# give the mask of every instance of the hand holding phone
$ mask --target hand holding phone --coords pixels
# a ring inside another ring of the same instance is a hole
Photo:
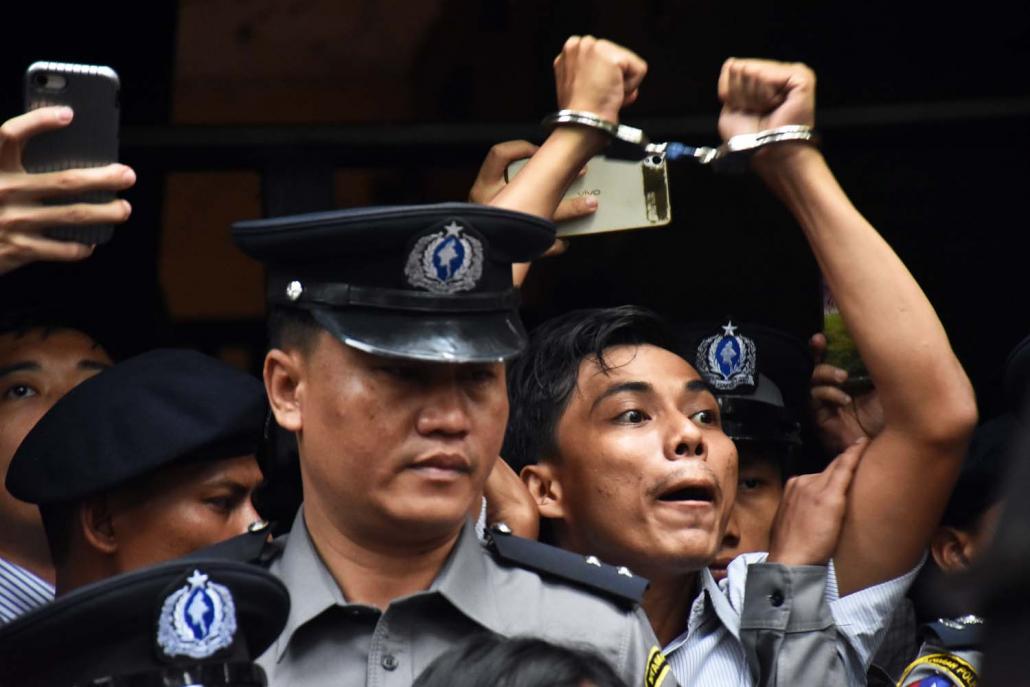
[[[591,198],[596,200],[596,211],[588,215],[558,222],[557,236],[562,238],[606,232],[662,226],[671,223],[671,217],[666,160],[663,156],[655,155],[638,162],[616,160],[598,156],[589,161],[585,173],[572,182],[562,199],[563,204],[574,202],[578,199]],[[522,168],[527,160],[520,160],[508,165],[505,177],[510,181]]]
[[[8,120],[0,126],[0,275],[34,261],[70,261],[83,259],[92,253],[93,247],[90,242],[72,243],[48,238],[44,232],[49,228],[87,228],[124,222],[128,217],[131,209],[126,201],[113,199],[103,203],[76,202],[63,205],[46,205],[46,201],[65,200],[97,191],[111,193],[131,187],[135,182],[135,172],[124,165],[116,164],[34,173],[26,170],[24,153],[27,143],[39,136],[66,128],[76,119],[77,114],[65,106],[44,106]]]

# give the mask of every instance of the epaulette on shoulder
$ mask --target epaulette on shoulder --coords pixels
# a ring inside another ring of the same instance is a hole
[[[942,618],[935,622],[927,623],[922,629],[923,637],[935,645],[945,649],[963,649],[978,648],[981,643],[983,621],[979,616],[967,615],[953,619]]]
[[[648,580],[632,573],[628,568],[606,565],[594,556],[583,556],[533,540],[513,535],[510,528],[502,523],[490,527],[487,546],[500,561],[545,575],[549,575],[604,596],[623,606],[631,607],[640,603],[649,584]]]
[[[270,528],[268,522],[260,521],[252,524],[245,533],[194,552],[183,557],[189,559],[209,559],[228,560],[259,565],[266,568],[281,552],[282,547],[274,541],[269,541]]]

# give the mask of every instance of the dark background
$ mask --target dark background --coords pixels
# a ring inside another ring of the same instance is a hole
[[[534,123],[554,108],[551,61],[568,34],[589,32],[628,45],[648,60],[651,68],[639,101],[624,116],[656,137],[713,144],[717,109],[715,81],[721,62],[730,55],[805,61],[819,74],[819,125],[827,158],[857,206],[894,246],[934,302],[977,389],[985,417],[1001,408],[999,380],[1005,353],[1030,331],[1025,236],[1030,112],[1030,33],[1023,3],[976,3],[949,12],[937,4],[766,2],[725,3],[455,0],[378,2],[181,0],[121,6],[84,3],[15,10],[0,49],[0,115],[21,112],[21,74],[30,62],[41,59],[112,65],[121,75],[123,111],[122,160],[136,168],[140,182],[127,194],[135,213],[113,242],[82,265],[36,265],[0,278],[3,305],[58,301],[94,317],[110,347],[122,355],[159,344],[193,345],[254,369],[263,349],[261,271],[234,252],[227,235],[230,220],[335,206],[463,199],[490,144],[513,137],[540,137]],[[674,223],[668,228],[579,239],[562,258],[538,263],[527,286],[529,321],[569,307],[636,302],[688,319],[748,319],[779,326],[806,337],[820,326],[819,276],[795,225],[752,177],[717,176],[684,162],[671,171]]]

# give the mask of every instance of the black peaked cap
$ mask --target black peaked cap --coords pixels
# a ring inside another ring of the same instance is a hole
[[[120,363],[81,383],[57,402],[32,429],[15,453],[6,478],[7,490],[17,498],[31,503],[46,504],[72,501],[106,490],[179,460],[233,457],[257,452],[267,412],[263,385],[252,377],[217,360],[193,351],[166,349],[148,352]]]
[[[810,377],[813,369],[813,361],[805,342],[787,332],[761,325],[728,320],[723,323],[694,323],[673,325],[679,351],[714,388],[721,404],[724,432],[734,440],[782,443],[797,445],[801,443],[799,418],[807,402]]]
[[[231,560],[176,560],[122,574],[75,590],[0,627],[0,687],[64,687],[87,684],[106,678],[133,676],[132,685],[258,684],[252,662],[273,643],[286,623],[291,600],[285,587],[275,576],[260,567]],[[99,684],[130,684],[113,681]]]
[[[553,223],[527,214],[478,205],[449,203],[433,205],[371,207],[234,223],[233,238],[242,251],[269,267],[268,297],[271,305],[306,309],[319,324],[348,346],[378,355],[441,362],[482,362],[506,360],[518,354],[525,345],[526,334],[517,314],[518,297],[512,283],[511,264],[530,261],[543,254],[555,239]]]

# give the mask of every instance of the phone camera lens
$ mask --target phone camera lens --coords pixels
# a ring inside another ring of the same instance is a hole
[[[38,73],[33,76],[33,83],[38,87],[45,88],[48,83],[48,76],[44,73]]]
[[[659,165],[662,161],[662,157],[658,155],[654,155],[651,159],[651,163],[654,165]]]

